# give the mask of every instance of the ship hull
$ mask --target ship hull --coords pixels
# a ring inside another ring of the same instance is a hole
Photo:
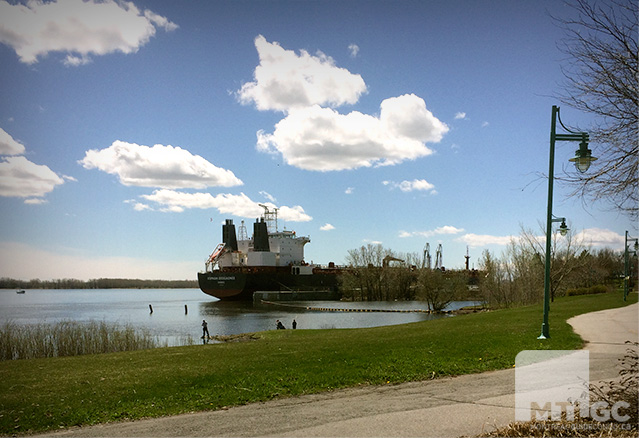
[[[243,267],[241,268],[230,268],[198,273],[198,281],[200,289],[205,293],[221,300],[252,300],[254,291],[320,291],[335,292],[338,288],[338,270],[316,268],[311,275],[294,275],[289,267]]]

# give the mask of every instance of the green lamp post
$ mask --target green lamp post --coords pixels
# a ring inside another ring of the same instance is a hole
[[[639,239],[630,237],[627,230],[625,233],[624,258],[624,291],[623,298],[625,302],[627,300],[627,296],[629,292],[629,287],[630,275],[631,277],[629,258],[630,260],[630,253],[629,242],[634,241],[634,256],[636,256],[639,249]]]
[[[554,163],[555,145],[556,141],[576,141],[580,142],[580,146],[575,155],[570,161],[575,163],[577,170],[581,173],[586,172],[590,166],[591,162],[597,159],[591,155],[591,151],[588,147],[589,135],[584,132],[574,132],[567,128],[561,121],[559,111],[559,107],[553,105],[552,110],[550,140],[550,151],[548,181],[548,198],[547,211],[545,265],[544,292],[544,301],[543,320],[541,334],[537,339],[546,339],[550,337],[548,319],[550,303],[550,285],[551,245],[552,223],[561,221],[560,231],[564,236],[568,230],[565,222],[565,218],[557,218],[553,219],[552,209],[553,197]],[[569,133],[565,134],[556,132],[556,121]]]

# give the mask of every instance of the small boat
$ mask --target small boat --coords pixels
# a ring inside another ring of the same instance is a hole
[[[15,293],[20,294],[25,294],[26,292],[25,290],[21,289],[15,291],[17,292]]]

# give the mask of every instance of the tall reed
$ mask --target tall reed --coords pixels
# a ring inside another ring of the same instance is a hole
[[[24,326],[9,322],[5,322],[0,328],[0,360],[7,360],[92,354],[155,348],[163,345],[146,330],[137,330],[129,324],[123,326],[101,322],[92,321],[83,323],[72,321],[61,321],[53,324],[37,324]]]

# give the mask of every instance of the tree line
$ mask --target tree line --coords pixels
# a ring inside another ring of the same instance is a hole
[[[544,232],[536,233],[528,229],[522,229],[519,236],[513,239],[500,256],[485,250],[479,262],[481,273],[479,287],[484,301],[492,307],[506,307],[536,303],[543,300],[544,288],[545,254],[545,241]],[[554,234],[551,248],[550,297],[553,302],[556,297],[570,295],[577,289],[590,288],[594,291],[604,287],[609,291],[622,287],[624,272],[624,252],[616,252],[608,248],[594,250],[586,245],[571,231],[565,236]],[[634,288],[637,271],[637,259],[635,255],[632,264],[631,284]]]
[[[544,287],[545,251],[544,231],[537,233],[523,228],[520,235],[513,238],[502,254],[497,255],[487,250],[482,253],[478,270],[428,269],[419,254],[411,253],[407,254],[397,253],[380,245],[368,245],[349,251],[346,259],[348,268],[340,279],[343,298],[359,301],[423,300],[430,310],[443,310],[452,300],[478,300],[493,308],[533,304],[543,301]],[[579,294],[589,289],[593,292],[605,290],[609,291],[622,287],[624,272],[624,254],[607,248],[592,250],[576,235],[570,231],[566,236],[555,235],[552,241],[550,290],[551,300],[561,296]],[[632,258],[631,287],[635,287],[637,275],[637,255]]]
[[[426,302],[429,310],[438,311],[444,309],[452,300],[466,300],[478,298],[476,290],[478,271],[434,269],[426,268],[420,255],[415,253],[398,253],[381,245],[368,244],[357,249],[349,250],[346,259],[348,268],[340,278],[340,287],[344,298],[356,301],[371,301],[420,300]]]
[[[86,280],[70,279],[64,279],[42,280],[38,279],[26,280],[19,280],[6,277],[0,278],[0,289],[131,289],[135,288],[142,289],[160,289],[183,288],[198,288],[197,280],[149,280],[133,279],[103,278]]]

